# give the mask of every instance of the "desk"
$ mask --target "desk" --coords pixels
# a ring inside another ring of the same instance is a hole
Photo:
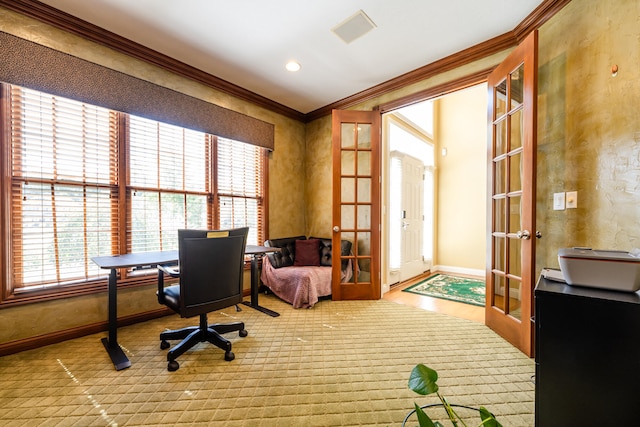
[[[250,245],[246,245],[245,254],[251,255],[251,293],[249,302],[243,300],[242,304],[246,305],[273,317],[279,316],[279,313],[260,306],[258,302],[258,298],[260,283],[259,268],[258,270],[259,262],[265,254],[272,252],[279,252],[280,248]]]
[[[108,337],[102,338],[102,342],[117,371],[130,367],[131,363],[120,347],[117,341],[117,269],[141,266],[150,266],[154,267],[158,265],[176,263],[178,259],[178,251],[161,251],[159,252],[148,252],[119,255],[93,257],[92,261],[102,269],[111,269],[108,282]],[[258,294],[260,281],[258,267],[259,261],[266,253],[278,251],[280,249],[261,246],[247,245],[244,253],[251,256],[251,298],[250,302],[243,301],[243,304],[274,317],[279,316],[279,314],[258,304]]]

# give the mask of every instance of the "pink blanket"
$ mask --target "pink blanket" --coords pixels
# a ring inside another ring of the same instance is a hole
[[[270,263],[268,257],[264,257],[262,261],[262,267],[261,280],[268,287],[280,298],[293,305],[294,308],[311,308],[318,301],[319,297],[327,296],[331,295],[331,274],[332,268],[325,266],[318,267],[312,266],[289,266],[276,269]]]

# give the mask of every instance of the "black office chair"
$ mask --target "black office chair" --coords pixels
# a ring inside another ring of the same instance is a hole
[[[200,325],[177,330],[165,331],[160,334],[161,350],[170,347],[168,340],[183,340],[167,353],[168,371],[174,371],[180,368],[176,358],[200,342],[209,342],[225,351],[225,360],[230,361],[235,358],[231,342],[220,335],[237,330],[242,338],[248,335],[243,322],[208,325],[207,313],[241,303],[243,296],[244,254],[248,228],[241,228],[229,230],[178,230],[179,250],[179,264],[177,269],[165,266],[158,266],[158,301],[184,317],[200,316]],[[164,274],[174,277],[179,277],[179,284],[164,287]]]

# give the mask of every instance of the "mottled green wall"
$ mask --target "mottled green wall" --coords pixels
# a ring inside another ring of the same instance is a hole
[[[305,207],[306,203],[305,185],[306,181],[305,158],[305,128],[303,123],[291,120],[280,120],[281,124],[276,123],[276,131],[274,152],[270,153],[269,168],[269,237],[281,237],[305,234],[307,228]]]
[[[327,116],[306,125],[306,186],[306,200],[307,234],[311,236],[324,237],[332,237],[332,162],[331,117]]]
[[[539,30],[539,75],[538,120],[537,227],[543,234],[537,245],[537,267],[558,267],[557,252],[561,247],[584,246],[605,249],[629,250],[640,245],[640,3],[636,0],[574,0]],[[553,211],[553,192],[578,191],[578,209]],[[611,71],[614,64],[620,68],[615,78]]]
[[[275,149],[270,155],[269,166],[269,230],[272,235],[287,235],[304,234],[306,230],[305,193],[305,125],[198,83],[175,75],[162,69],[113,51],[109,49],[0,7],[0,30],[72,55],[181,92],[270,123],[275,124]],[[0,309],[0,343],[12,341],[73,328],[107,320],[107,302],[106,293],[86,296],[20,306],[4,307]],[[132,315],[160,308],[155,295],[155,285],[118,292],[118,316]],[[245,290],[250,286],[248,272],[245,276]]]

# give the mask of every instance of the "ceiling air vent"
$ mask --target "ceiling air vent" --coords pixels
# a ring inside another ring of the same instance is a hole
[[[360,10],[336,26],[332,30],[339,38],[347,44],[352,42],[370,31],[376,27],[372,20],[361,10]]]

